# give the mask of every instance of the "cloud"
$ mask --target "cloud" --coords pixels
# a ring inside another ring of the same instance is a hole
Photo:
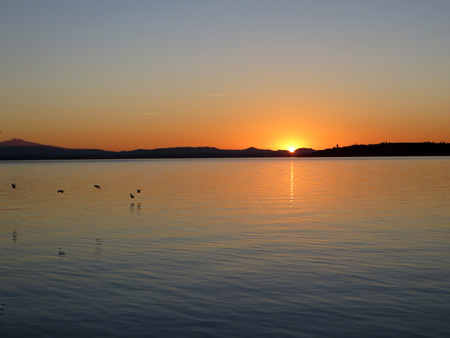
[[[118,117],[123,116],[123,113],[117,112],[109,113],[111,112],[96,112],[98,113],[93,113],[90,115],[95,116],[101,116]],[[148,115],[146,116],[153,115],[159,115],[159,113],[145,113],[133,112],[129,112],[131,113],[127,113],[127,115]]]

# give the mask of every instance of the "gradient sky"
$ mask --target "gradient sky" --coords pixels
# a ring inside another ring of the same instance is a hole
[[[17,138],[40,143],[73,148],[98,148],[114,150],[184,146],[213,146],[226,149],[243,149],[251,146],[272,149],[286,149],[291,146],[321,149],[341,145],[393,142],[450,141],[450,0],[313,0],[309,1],[223,0],[138,1],[132,0],[1,0],[0,9],[0,141]]]

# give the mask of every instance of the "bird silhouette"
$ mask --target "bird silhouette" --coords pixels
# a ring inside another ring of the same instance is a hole
[[[100,189],[102,188],[98,185],[94,185],[95,188]]]
[[[16,184],[12,183],[11,186],[14,190],[16,188]]]
[[[64,190],[61,190],[61,189],[56,192],[58,193],[64,193]]]
[[[140,193],[141,191],[141,189],[137,189],[137,193]]]
[[[130,193],[130,198],[134,198],[134,195]]]
[[[59,249],[59,251],[58,255],[61,256],[65,255],[65,252],[62,251],[60,247]]]

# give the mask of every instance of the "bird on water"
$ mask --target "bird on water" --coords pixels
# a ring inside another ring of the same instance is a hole
[[[130,194],[130,198],[134,198],[134,196],[131,192]]]
[[[61,189],[56,192],[58,193],[64,193],[64,190],[61,190]]]
[[[102,188],[98,185],[94,185],[95,188],[100,189]]]
[[[12,183],[11,186],[14,190],[16,188],[16,184]]]
[[[59,249],[59,251],[58,255],[61,256],[65,255],[65,252],[62,251],[60,247]]]

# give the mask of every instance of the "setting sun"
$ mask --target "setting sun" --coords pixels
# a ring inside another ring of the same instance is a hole
[[[292,153],[294,153],[296,149],[295,147],[289,147],[288,150]]]

